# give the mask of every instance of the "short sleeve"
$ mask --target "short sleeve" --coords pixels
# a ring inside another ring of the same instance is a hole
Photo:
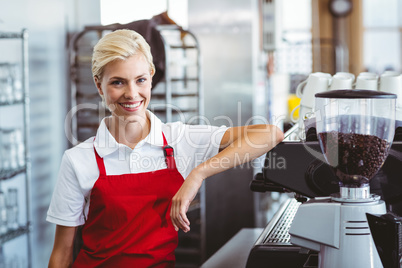
[[[64,153],[61,163],[58,177],[47,214],[46,220],[49,222],[65,226],[76,226],[83,225],[85,221],[83,212],[85,203],[85,198],[78,181],[74,167],[67,153]]]
[[[220,127],[207,125],[191,125],[183,124],[181,127],[181,132],[176,136],[177,148],[177,155],[176,160],[179,172],[183,175],[184,179],[188,176],[192,169],[208,159],[216,155],[219,151],[221,141],[223,136],[228,128],[229,127],[223,126]]]

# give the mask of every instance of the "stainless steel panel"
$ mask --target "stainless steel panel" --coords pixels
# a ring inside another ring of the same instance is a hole
[[[206,117],[212,125],[226,125],[231,127],[245,124],[252,117],[252,17],[256,15],[252,11],[252,0],[224,0],[220,1],[210,0],[203,1],[189,1],[188,5],[189,15],[189,28],[197,37],[200,43],[203,63],[203,76],[205,112]],[[230,170],[206,180],[206,243],[207,257],[211,255],[242,228],[254,226],[253,197],[248,185],[253,173],[251,168],[244,167]]]

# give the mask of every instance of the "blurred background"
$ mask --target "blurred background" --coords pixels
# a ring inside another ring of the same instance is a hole
[[[55,226],[44,221],[57,176],[62,154],[68,148],[93,135],[101,117],[97,92],[92,82],[90,67],[91,48],[103,34],[118,28],[131,28],[144,32],[150,42],[161,75],[153,90],[154,99],[150,107],[164,121],[181,120],[188,123],[202,123],[232,126],[268,122],[286,130],[293,124],[289,118],[290,111],[301,101],[294,95],[296,86],[312,72],[349,72],[356,75],[364,71],[378,73],[388,70],[401,71],[402,3],[397,0],[223,0],[149,0],[145,1],[131,0],[16,0],[10,1],[0,0],[0,147],[1,152],[0,211],[0,239],[0,267],[46,267],[52,249]],[[279,206],[281,195],[274,193],[259,194],[250,191],[249,184],[260,164],[257,160],[253,165],[243,166],[208,179],[189,212],[197,227],[187,235],[180,233],[180,245],[177,251],[178,267],[198,267],[242,228],[265,226]],[[193,120],[196,115],[203,115],[202,120]],[[167,108],[165,103],[174,105]]]

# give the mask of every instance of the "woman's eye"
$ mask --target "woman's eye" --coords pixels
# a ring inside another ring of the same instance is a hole
[[[113,85],[120,85],[123,83],[121,81],[117,80],[113,81],[110,83]]]
[[[139,83],[143,83],[147,80],[145,78],[141,78],[136,81]]]

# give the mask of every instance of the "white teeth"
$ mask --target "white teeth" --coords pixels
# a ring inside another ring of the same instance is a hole
[[[135,104],[121,104],[123,107],[128,108],[135,108],[139,106],[140,106],[141,102],[139,102]]]

